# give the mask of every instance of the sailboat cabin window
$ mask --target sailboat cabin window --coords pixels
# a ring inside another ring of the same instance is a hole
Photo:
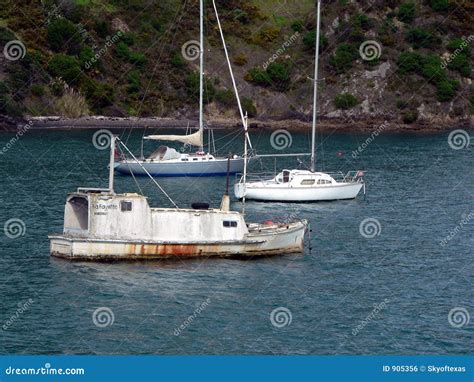
[[[226,227],[237,227],[237,221],[223,221],[223,226]]]
[[[331,184],[331,181],[329,180],[319,179],[317,183],[320,184]]]
[[[305,179],[301,181],[301,185],[313,185],[315,183],[315,179]]]
[[[127,212],[132,211],[132,202],[130,201],[121,201],[120,203],[121,211],[123,212]]]

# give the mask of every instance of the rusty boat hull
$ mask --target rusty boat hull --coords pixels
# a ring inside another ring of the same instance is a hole
[[[92,238],[81,238],[63,234],[49,235],[51,256],[73,260],[87,261],[146,260],[172,259],[210,257],[253,257],[300,253],[304,251],[304,238],[307,225],[306,221],[302,220],[285,224],[249,224],[249,232],[243,240],[215,241],[197,241],[191,242],[169,241],[151,241],[123,240]]]

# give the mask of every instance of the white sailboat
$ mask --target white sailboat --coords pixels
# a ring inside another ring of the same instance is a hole
[[[192,134],[184,135],[148,135],[143,138],[147,140],[166,141],[176,141],[188,146],[193,146],[198,148],[197,153],[182,153],[172,148],[163,145],[158,147],[151,155],[146,158],[140,158],[138,162],[129,158],[121,158],[115,164],[115,170],[120,173],[127,175],[146,175],[145,169],[150,174],[154,176],[219,176],[226,175],[227,171],[227,167],[228,157],[216,157],[210,153],[204,151],[203,137],[204,127],[203,109],[204,63],[204,44],[203,25],[204,11],[203,0],[200,0],[200,47],[199,51],[200,65],[199,75],[200,79],[199,94],[199,127],[198,131]],[[230,167],[229,172],[232,174],[242,172],[244,167],[244,159],[238,155],[233,155],[230,159]]]
[[[333,173],[315,172],[315,165],[316,158],[315,151],[317,104],[317,91],[320,31],[320,0],[317,2],[317,20],[316,45],[314,72],[313,114],[311,152],[311,164],[309,170],[293,169],[285,169],[270,179],[265,175],[245,175],[241,177],[238,183],[234,185],[234,193],[237,198],[261,201],[302,202],[311,202],[350,199],[354,199],[365,185],[363,181],[364,172],[360,171],[351,171],[346,174],[340,173]]]

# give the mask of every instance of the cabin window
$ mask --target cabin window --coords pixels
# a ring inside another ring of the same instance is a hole
[[[237,227],[237,221],[223,221],[223,226],[226,227]]]
[[[305,179],[301,181],[301,185],[313,185],[315,182],[315,180],[313,179]]]
[[[197,161],[199,159],[197,158],[193,158],[193,161]]]
[[[331,181],[329,180],[319,179],[317,183],[320,184],[331,184]]]
[[[188,159],[186,158],[182,158],[181,161],[188,161]]]
[[[130,201],[121,201],[120,204],[122,213],[123,212],[127,212],[132,211],[132,202]]]
[[[289,182],[290,174],[290,172],[288,171],[283,171],[283,183],[285,183]]]

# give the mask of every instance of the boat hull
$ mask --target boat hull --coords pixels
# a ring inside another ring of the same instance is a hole
[[[310,202],[340,200],[355,199],[363,186],[363,183],[356,183],[349,183],[334,185],[327,185],[319,187],[289,187],[274,185],[276,186],[260,186],[246,185],[239,183],[234,186],[234,192],[236,197],[241,199],[245,196],[246,200],[267,201],[290,202]]]
[[[217,159],[206,161],[190,161],[186,162],[170,161],[140,161],[141,167],[136,161],[122,161],[115,163],[115,170],[120,173],[126,175],[132,175],[143,176],[147,175],[143,167],[153,176],[164,177],[197,176],[225,176],[227,173],[228,158],[215,158]],[[232,174],[242,172],[244,167],[244,158],[231,158],[229,165],[229,173]]]
[[[239,241],[201,242],[160,242],[138,241],[96,239],[76,238],[64,235],[50,235],[50,252],[52,256],[74,260],[106,261],[127,260],[150,260],[182,258],[221,257],[254,257],[298,253],[302,253],[304,249],[304,237],[307,224],[305,220],[275,227],[264,227],[251,231],[246,239]]]

